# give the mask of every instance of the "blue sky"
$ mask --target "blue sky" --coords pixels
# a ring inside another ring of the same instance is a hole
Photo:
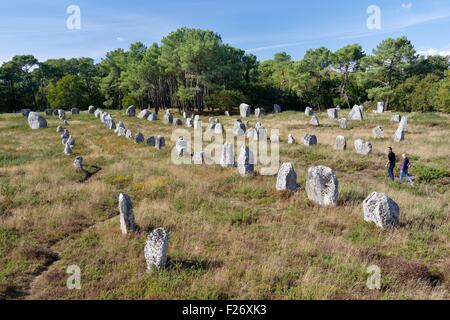
[[[260,60],[271,58],[275,52],[286,51],[295,59],[301,58],[307,49],[325,46],[334,50],[351,43],[361,43],[366,52],[370,52],[379,42],[388,37],[409,36],[418,52],[450,53],[450,1],[445,0],[290,0],[129,0],[120,2],[101,0],[27,0],[3,1],[0,16],[0,63],[17,54],[33,54],[41,61],[49,58],[90,56],[99,61],[106,52],[120,47],[127,48],[135,41],[141,41],[147,44],[160,41],[163,36],[179,27],[186,26],[214,30],[222,36],[223,41],[257,55]],[[69,15],[66,11],[69,5],[78,5],[81,10],[81,30],[68,30],[65,23]],[[366,25],[368,15],[366,11],[371,4],[381,8],[381,30],[369,30]]]

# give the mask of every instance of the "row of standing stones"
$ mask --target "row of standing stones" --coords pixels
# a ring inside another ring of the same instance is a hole
[[[338,180],[334,171],[330,168],[323,166],[315,166],[308,169],[307,181],[305,188],[308,198],[313,202],[321,206],[338,206],[339,188]],[[373,192],[363,202],[364,220],[373,223],[380,228],[385,229],[398,225],[401,209],[393,200],[383,193]],[[166,267],[169,236],[167,229],[159,228],[149,233],[145,246],[144,251],[148,271]],[[126,194],[119,194],[120,223],[122,234],[126,235],[130,232],[134,232],[138,229],[134,217],[131,199]],[[291,163],[283,163],[278,172],[276,182],[276,190],[296,192],[301,186],[297,183],[297,175]],[[114,131],[120,136],[132,137],[131,133],[121,121],[117,126],[110,115],[91,105],[89,112],[99,118],[106,127]],[[241,176],[254,176],[253,154],[248,147],[242,147],[237,160],[237,166]],[[223,167],[235,167],[233,143],[224,143],[220,162]],[[57,131],[62,133],[62,142],[69,151],[64,154],[71,154],[75,141],[70,135],[68,130],[58,126]],[[254,129],[247,130],[247,137],[258,140],[266,138],[266,131],[259,122]],[[355,143],[355,147],[358,153],[366,154],[371,151],[371,145],[359,138]],[[45,119],[29,111],[28,116],[31,128],[33,120],[39,123],[38,129],[47,126]],[[183,124],[180,119],[174,119],[170,112],[166,112],[164,116],[164,122],[179,125]],[[146,118],[150,121],[156,121],[156,115],[147,110],[142,110],[138,117],[142,119]],[[156,140],[149,137],[146,144],[154,144],[158,148],[164,147],[164,138],[158,136]],[[222,133],[223,129],[218,121],[210,121],[208,128],[216,133]],[[186,143],[182,137],[177,141],[176,148],[181,156],[185,153]],[[304,145],[313,145],[317,143],[317,138],[313,135],[306,134],[304,138]],[[344,136],[338,136],[336,140],[336,148],[345,150],[346,144]],[[81,170],[83,166],[83,157],[77,157],[74,162],[75,169]],[[235,125],[236,131],[244,131],[245,125],[238,119]],[[137,133],[134,138],[136,143],[145,142],[142,133]],[[132,105],[125,113],[129,116],[136,116],[136,111]],[[204,164],[206,155],[203,151],[200,155],[193,155]],[[378,127],[374,129],[374,136],[382,136],[382,128]],[[328,111],[330,118],[337,118],[337,108],[332,111]],[[59,110],[58,115],[61,120],[67,121],[63,110]],[[192,126],[197,122],[197,127],[202,127],[198,116],[195,117]],[[288,141],[289,145],[295,143],[295,138],[289,134]],[[362,121],[362,109],[358,106],[358,112],[355,108],[351,111],[361,115]],[[251,107],[246,105],[244,109],[246,117]],[[281,107],[275,104],[274,111],[281,112]],[[400,128],[406,129],[406,122],[400,122]],[[255,114],[259,117],[262,112],[260,108]],[[270,136],[272,142],[280,137]],[[312,110],[307,109],[305,113],[311,115]],[[78,114],[77,111],[72,110],[72,114]],[[314,123],[319,120],[312,118]],[[184,117],[190,119],[186,114]]]

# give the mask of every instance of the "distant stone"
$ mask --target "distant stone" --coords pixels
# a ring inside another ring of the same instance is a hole
[[[187,142],[183,137],[179,137],[179,138],[176,142],[175,148],[177,153],[178,157],[184,157],[187,153]]]
[[[305,115],[307,116],[311,116],[310,117],[314,115],[313,110],[311,107],[306,107],[305,111]]]
[[[276,190],[279,191],[283,191],[287,190],[291,191],[295,191],[300,187],[297,181],[297,175],[291,163],[287,162],[288,163],[283,163],[280,168],[277,175],[276,186]]]
[[[363,106],[361,106],[355,105],[352,109],[348,116],[348,117],[350,120],[361,121],[363,120]]]
[[[336,137],[335,149],[340,150],[346,150],[347,145],[346,138],[343,136],[340,135]]]
[[[45,113],[47,116],[51,116],[53,114],[53,110],[49,108],[47,108],[46,110],[45,108]]]
[[[397,114],[395,116],[394,114],[391,118],[391,122],[400,122],[401,120],[401,116]]]
[[[165,138],[161,136],[157,136],[155,142],[155,148],[159,150],[161,150],[165,145]]]
[[[78,108],[72,108],[71,110],[71,114],[74,115],[79,115],[80,113],[80,109]]]
[[[132,105],[130,106],[126,109],[126,115],[130,117],[135,117],[136,115],[136,108]]]
[[[111,130],[116,130],[116,125],[115,121],[111,118],[108,123],[108,124],[107,128]]]
[[[192,157],[193,164],[197,165],[201,165],[207,163],[210,159],[206,152],[204,151],[203,151],[194,152],[194,153]]]
[[[64,128],[62,126],[58,126],[56,130],[57,133],[63,133],[64,132]]]
[[[100,118],[102,113],[102,110],[101,109],[97,109],[94,111],[94,115],[96,118]]]
[[[405,140],[405,132],[400,126],[396,131],[394,135],[394,141],[396,142],[400,142]]]
[[[125,124],[121,121],[120,120],[115,130],[116,134],[117,132],[119,136],[121,135],[120,132],[121,134],[120,130],[123,129],[123,134],[124,132],[123,136],[124,134],[125,136],[126,130]]]
[[[71,155],[73,153],[72,146],[71,148],[70,144],[66,143],[64,149],[64,154],[67,155]]]
[[[230,115],[229,111],[225,111],[225,116],[230,117]]]
[[[222,135],[224,132],[224,128],[222,124],[221,123],[217,123],[216,125],[215,123],[214,130],[214,134],[217,135]]]
[[[303,138],[303,143],[305,146],[309,146],[316,145],[317,143],[317,137],[314,135],[309,134],[305,134]]]
[[[258,118],[262,117],[264,114],[264,109],[260,108],[256,108],[255,111],[255,116]]]
[[[188,128],[192,128],[193,126],[193,119],[189,117],[187,118],[186,119],[186,127]]]
[[[282,107],[280,105],[276,104],[273,106],[273,112],[276,113],[281,113],[282,109]]]
[[[69,124],[67,120],[65,119],[63,122],[64,125],[67,126]]]
[[[92,106],[89,106],[88,110],[89,114],[94,114],[96,109],[95,107],[91,105]]]
[[[241,149],[237,160],[237,164],[238,170],[241,176],[245,177],[248,176],[253,176],[254,174],[254,157],[252,153],[248,147],[241,147]]]
[[[234,167],[235,163],[234,156],[234,147],[232,143],[225,142],[222,148],[220,163],[222,167],[227,168]]]
[[[62,140],[66,139],[65,141],[67,141],[68,137],[69,139],[70,134],[68,130],[67,129],[63,129],[63,132],[61,136],[61,139],[64,139]],[[63,145],[66,143],[64,141]]]
[[[323,166],[314,166],[309,168],[307,180],[306,185],[306,192],[309,199],[315,203],[324,206],[336,206],[338,201],[339,192],[338,187],[338,180],[334,171],[330,168]]]
[[[342,129],[347,129],[348,125],[348,120],[345,118],[341,118],[339,121],[339,127]]]
[[[150,233],[147,238],[144,251],[147,267],[147,272],[151,272],[151,271],[165,268],[167,261],[168,243],[169,239],[169,235],[167,230],[163,228],[158,228]]]
[[[137,227],[136,228],[135,220],[133,212],[133,206],[130,198],[128,195],[121,193],[119,196],[119,202],[120,222],[120,226],[122,234],[122,235],[126,235],[132,232],[136,231]]]
[[[80,171],[83,170],[83,157],[79,156],[77,156],[74,161],[74,165],[75,169]]]
[[[379,126],[375,127],[372,131],[373,135],[373,137],[378,139],[380,138],[384,138],[384,131],[383,127]]]
[[[58,109],[58,116],[60,120],[66,120],[66,114],[64,110],[60,109]]]
[[[138,116],[139,119],[148,119],[149,116],[151,112],[147,109],[142,109],[144,110],[141,110]]]
[[[329,118],[332,119],[337,119],[338,117],[338,110],[335,108],[331,108],[333,109],[328,109],[327,112]]]
[[[194,128],[195,130],[202,129],[202,123],[199,118],[195,119],[197,118],[194,118]]]
[[[249,117],[251,114],[251,106],[247,104],[243,103],[239,106],[240,112],[240,116],[243,118]]]
[[[146,143],[149,146],[155,146],[155,137],[153,136],[151,136],[147,138]]]
[[[310,124],[314,126],[318,126],[320,125],[319,120],[314,114],[311,119]]]
[[[21,113],[23,116],[28,118],[29,115],[31,111],[31,109],[23,109],[22,108]]]
[[[186,119],[190,117],[190,112],[188,111],[184,111],[183,114],[183,118]]]
[[[371,143],[364,141],[366,140],[361,139],[357,139],[356,141],[355,139],[354,145],[356,152],[357,153],[363,155],[367,155],[371,153],[372,151],[372,147]]]
[[[408,117],[404,116],[406,117],[402,117],[399,124],[399,129],[401,128],[404,132],[408,132]]]
[[[73,148],[75,145],[75,139],[70,135],[66,142],[66,144],[68,144]]]
[[[293,135],[291,134],[288,135],[288,141],[287,139],[288,144],[292,145],[296,143],[296,141]]]
[[[373,222],[378,227],[382,229],[386,229],[398,225],[400,216],[400,209],[397,203],[393,200],[383,193],[373,192],[363,201],[364,219],[367,222]]]
[[[134,142],[137,144],[139,144],[143,143],[145,139],[143,134],[140,132],[138,132],[135,136],[134,138]]]
[[[150,112],[147,118],[147,120],[152,122],[157,120],[157,116],[156,113]]]
[[[47,123],[46,119],[41,116],[40,116],[38,112],[29,112],[28,117],[28,123],[31,129],[34,130],[42,128],[47,128]]]
[[[126,129],[122,127],[118,127],[117,130],[117,134],[118,136],[122,136],[125,137],[127,133],[127,130]]]
[[[183,121],[179,118],[174,118],[173,121],[173,125],[176,126],[181,126],[183,125]]]
[[[270,141],[273,142],[280,142],[280,138],[278,134],[273,133],[270,137]]]
[[[130,129],[127,129],[125,133],[125,137],[128,139],[132,139],[133,137],[132,133]]]
[[[173,116],[168,109],[164,114],[163,122],[166,124],[172,124],[173,122]]]
[[[384,102],[378,102],[377,105],[376,113],[381,114],[383,114],[385,110],[385,106]]]

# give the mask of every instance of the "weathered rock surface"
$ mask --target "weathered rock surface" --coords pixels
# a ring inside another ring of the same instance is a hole
[[[314,114],[311,119],[310,124],[314,126],[318,126],[320,125],[319,120]]]
[[[356,152],[357,153],[363,155],[367,155],[371,153],[372,151],[372,146],[370,142],[366,142],[365,140],[361,139],[357,139],[356,141],[355,139],[354,145]]]
[[[47,123],[46,119],[39,115],[39,113],[35,112],[29,112],[28,117],[28,123],[31,129],[34,130],[47,127]]]
[[[346,138],[343,136],[340,135],[336,137],[335,149],[340,150],[346,150],[347,145]]]
[[[251,106],[247,104],[243,103],[239,106],[240,114],[240,116],[243,118],[249,117],[251,114]]]
[[[316,145],[317,143],[317,137],[314,135],[309,134],[305,134],[303,138],[303,143],[305,146],[309,146]]]
[[[234,147],[232,143],[227,142],[223,145],[222,149],[220,162],[221,166],[227,168],[234,167],[235,163],[234,154]]]
[[[138,132],[135,136],[134,138],[134,142],[137,144],[139,144],[143,143],[145,139],[143,134],[140,132]]]
[[[156,270],[165,268],[167,261],[168,244],[169,240],[169,235],[167,230],[163,228],[159,228],[151,232],[149,235],[148,235],[144,251],[147,267],[147,271],[150,272],[153,270]]]
[[[330,168],[323,166],[315,166],[309,168],[307,180],[306,185],[306,190],[308,198],[315,203],[324,206],[336,206],[338,201],[339,192],[338,187],[338,180],[334,171]]]
[[[296,143],[296,141],[293,135],[291,134],[289,134],[288,137],[287,143],[291,145]]]
[[[276,113],[281,113],[282,111],[282,107],[280,105],[276,104],[273,106],[273,112]]]
[[[121,193],[119,196],[119,200],[120,222],[120,226],[122,234],[122,235],[126,235],[130,233],[135,231],[137,229],[133,212],[133,206],[130,198],[128,195]]]
[[[241,176],[246,177],[255,175],[254,174],[254,159],[253,155],[251,151],[248,147],[241,147],[237,162],[238,170]]]
[[[345,118],[341,118],[339,121],[339,127],[342,129],[347,129],[348,125],[348,120]]]
[[[163,148],[165,145],[165,138],[162,136],[157,136],[155,142],[155,148],[159,150]]]
[[[400,208],[396,202],[383,193],[373,192],[363,201],[364,219],[367,222],[373,222],[378,227],[382,229],[386,229],[398,225],[400,216]]]
[[[78,108],[72,108],[71,110],[71,114],[74,115],[79,115],[80,113],[80,109]]]
[[[312,116],[314,115],[313,110],[311,107],[306,107],[305,111],[305,115],[308,116]]]
[[[79,171],[83,170],[83,157],[81,156],[77,156],[74,161],[74,166],[76,170],[81,170]]]
[[[276,186],[276,190],[279,191],[289,190],[290,191],[295,191],[300,187],[297,181],[297,175],[291,163],[287,162],[288,163],[283,163],[280,168],[277,175]]]
[[[338,117],[338,110],[335,108],[331,108],[333,109],[328,109],[327,112],[329,118],[332,119],[337,119]]]
[[[136,108],[132,105],[130,106],[126,109],[126,115],[130,117],[135,117],[136,115]]]
[[[149,116],[151,112],[147,109],[142,109],[144,110],[141,110],[138,116],[139,119],[148,119]]]
[[[373,137],[378,139],[383,138],[384,138],[384,131],[383,127],[379,126],[375,127],[372,131],[373,135]]]
[[[361,121],[363,120],[363,107],[361,106],[355,105],[352,109],[348,116],[348,117],[350,120]]]

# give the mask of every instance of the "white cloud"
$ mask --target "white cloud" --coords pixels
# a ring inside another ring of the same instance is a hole
[[[404,10],[411,10],[413,6],[414,5],[410,2],[408,3],[403,3],[401,4],[401,8]]]
[[[450,50],[438,50],[433,48],[429,48],[429,49],[418,51],[418,54],[425,57],[438,55],[441,56],[450,56]]]
[[[121,42],[125,41],[125,38],[121,37],[117,37],[116,40],[120,42]]]

